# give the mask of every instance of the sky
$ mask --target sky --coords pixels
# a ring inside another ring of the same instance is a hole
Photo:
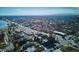
[[[36,16],[43,15],[79,15],[79,7],[0,7],[0,13],[1,17],[3,15],[36,15],[34,16],[38,15]]]

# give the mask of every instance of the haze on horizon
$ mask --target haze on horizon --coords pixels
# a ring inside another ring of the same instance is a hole
[[[79,15],[79,7],[0,7],[0,16],[8,15],[12,16],[10,15],[31,15],[35,16],[44,15]]]

